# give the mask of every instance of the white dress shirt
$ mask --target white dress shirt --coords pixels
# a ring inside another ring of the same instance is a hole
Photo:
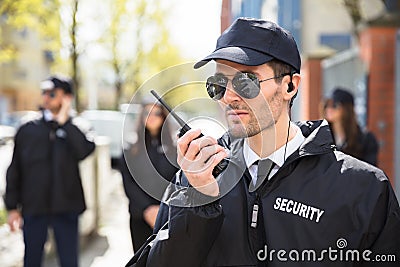
[[[43,111],[43,114],[45,121],[50,121],[54,120],[54,117],[50,110],[47,109]]]
[[[267,157],[268,159],[272,160],[275,164],[274,168],[271,171],[268,177],[269,180],[279,169],[284,163],[286,159],[298,149],[305,139],[299,127],[291,122],[291,127],[296,129],[296,136],[285,145],[280,148]],[[244,157],[246,165],[249,170],[254,185],[256,184],[257,178],[257,172],[258,166],[254,163],[262,159],[249,147],[247,140],[245,140],[243,150]],[[285,146],[286,148],[286,156],[285,153]]]

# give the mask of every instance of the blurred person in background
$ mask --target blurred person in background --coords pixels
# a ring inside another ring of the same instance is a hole
[[[165,179],[169,181],[173,178],[178,169],[176,162],[176,147],[171,135],[170,126],[168,120],[166,120],[168,114],[165,108],[146,99],[142,103],[142,109],[136,130],[138,138],[135,144],[124,150],[123,156],[120,161],[120,169],[122,174],[124,189],[129,201],[130,225],[131,238],[134,251],[137,251],[140,247],[152,233],[158,212],[160,203],[157,197],[150,195],[151,192],[146,192],[142,187],[141,181],[149,185],[153,188],[160,187],[159,179]],[[155,191],[164,192],[165,188],[159,188]]]
[[[354,110],[354,98],[351,92],[347,89],[337,86],[325,100],[323,114],[325,118],[329,123],[332,130],[334,139],[337,149],[345,153],[367,162],[373,165],[377,166],[377,160],[379,148],[377,140],[373,133],[366,129],[362,129],[358,123],[355,111]]]
[[[7,184],[4,200],[8,213],[8,223],[12,232],[22,227],[25,246],[24,267],[37,267],[42,265],[44,245],[46,241],[49,227],[53,229],[59,260],[62,267],[78,267],[79,236],[78,221],[79,216],[86,208],[78,163],[94,151],[95,145],[73,122],[70,116],[73,93],[72,84],[66,79],[53,75],[41,83],[42,97],[42,117],[26,123],[20,127],[15,137],[12,161],[7,171],[6,180]]]

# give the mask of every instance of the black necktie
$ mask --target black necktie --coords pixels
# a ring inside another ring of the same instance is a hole
[[[49,137],[52,142],[55,138],[56,134],[56,130],[58,127],[58,122],[54,120],[49,120],[51,121],[47,121],[48,126],[49,124],[50,130]]]
[[[257,176],[257,180],[255,186],[252,181],[251,183],[250,181],[249,191],[252,192],[256,190],[264,183],[265,179],[267,179],[271,171],[275,165],[273,161],[269,159],[263,159],[258,161],[254,164],[258,165]]]

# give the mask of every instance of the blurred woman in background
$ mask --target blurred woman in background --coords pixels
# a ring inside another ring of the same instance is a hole
[[[357,118],[354,109],[354,97],[346,88],[336,87],[333,91],[330,96],[325,99],[324,104],[323,114],[325,118],[330,124],[337,149],[364,161],[376,166],[379,147],[378,148],[378,143],[374,135],[366,129],[361,129],[357,121]]]
[[[161,105],[155,104],[149,101],[142,102],[142,111],[138,120],[138,124],[136,130],[138,137],[136,143],[124,150],[123,156],[120,161],[120,169],[122,174],[124,189],[129,200],[130,228],[133,248],[136,252],[140,247],[152,233],[159,207],[161,196],[165,189],[165,180],[168,182],[173,178],[178,169],[176,162],[176,148],[171,135],[170,128],[167,118],[168,113]]]

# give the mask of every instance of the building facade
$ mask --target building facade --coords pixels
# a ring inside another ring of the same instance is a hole
[[[37,33],[26,29],[18,30],[11,28],[0,23],[2,29],[1,33],[2,42],[8,44],[12,44],[17,51],[16,58],[6,63],[0,64],[0,120],[6,112],[18,110],[37,110],[40,100],[40,94],[39,85],[41,80],[43,80],[50,71],[50,64],[52,60],[51,54],[43,49],[40,39]]]

